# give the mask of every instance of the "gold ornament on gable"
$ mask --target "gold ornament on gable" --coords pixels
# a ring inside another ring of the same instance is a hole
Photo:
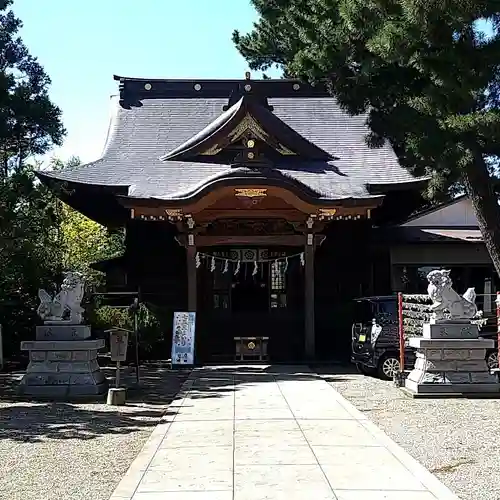
[[[259,198],[266,197],[267,195],[267,189],[265,188],[236,188],[235,191],[235,196],[239,197],[252,198]]]

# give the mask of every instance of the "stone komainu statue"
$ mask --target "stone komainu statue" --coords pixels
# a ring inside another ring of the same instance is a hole
[[[65,272],[60,292],[53,297],[45,290],[40,289],[38,293],[40,301],[41,301],[37,311],[40,317],[47,322],[65,322],[71,324],[81,324],[83,320],[83,309],[80,304],[84,294],[84,283],[83,274],[76,272]]]
[[[432,299],[433,303],[431,307],[433,313],[432,318],[435,320],[469,320],[474,318],[479,313],[475,304],[476,297],[475,288],[469,288],[461,297],[452,287],[452,282],[450,276],[450,270],[435,270],[426,275],[429,282],[428,289],[428,296]]]

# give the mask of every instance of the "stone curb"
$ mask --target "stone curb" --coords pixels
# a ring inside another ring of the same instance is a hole
[[[332,389],[338,402],[369,432],[387,449],[399,460],[406,469],[410,472],[439,500],[459,500],[461,499],[447,487],[433,474],[410,455],[366,416],[329,384]]]
[[[130,466],[125,475],[115,489],[109,500],[131,500],[135,493],[148,467],[160,446],[177,414],[179,409],[184,403],[186,397],[190,390],[193,383],[194,369],[183,383],[178,393],[172,401],[166,408],[164,413],[159,422],[143,446],[141,450]],[[166,414],[172,412],[173,410],[174,414]]]

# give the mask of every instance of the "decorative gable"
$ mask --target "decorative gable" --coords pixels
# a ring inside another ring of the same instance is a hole
[[[251,95],[244,95],[226,111],[201,131],[183,144],[161,157],[163,161],[186,161],[245,165],[282,163],[288,161],[299,160],[327,161],[333,159],[331,155],[306,139],[282,121],[266,106],[262,105],[262,101]]]

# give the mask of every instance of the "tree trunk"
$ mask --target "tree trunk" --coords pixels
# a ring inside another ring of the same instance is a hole
[[[464,181],[466,192],[471,200],[478,222],[479,227],[485,244],[493,263],[496,272],[500,277],[500,207],[498,203],[498,199],[485,161],[480,153],[476,153],[474,157],[474,161],[468,162],[464,170]]]

